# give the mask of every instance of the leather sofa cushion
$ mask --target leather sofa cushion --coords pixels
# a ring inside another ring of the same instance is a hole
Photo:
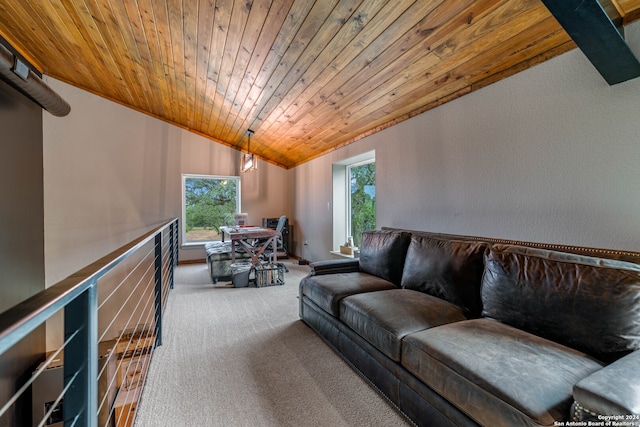
[[[371,231],[365,231],[362,236],[361,241],[359,264],[361,271],[387,280],[399,287],[400,285],[405,257],[410,242],[411,236],[409,233],[388,231],[375,230]]]
[[[393,360],[400,361],[401,341],[404,336],[428,328],[466,319],[461,308],[444,300],[420,292],[404,289],[389,290],[353,295],[343,299],[340,304],[340,319],[347,325],[376,348]]]
[[[584,351],[604,360],[614,359],[625,352],[640,348],[640,272],[637,265],[626,262],[509,245],[493,245],[484,256],[486,266],[481,292],[483,307],[483,315],[538,335]]]
[[[444,325],[408,335],[404,339],[401,361],[402,365],[429,386],[480,424],[488,426],[552,426],[556,420],[564,420],[572,404],[572,387],[581,379],[600,369],[603,365],[585,354],[490,319],[476,319]]]
[[[640,386],[637,375],[640,370],[640,351],[635,351],[600,370],[582,380],[574,386],[573,393],[576,404],[583,410],[588,410],[587,414],[592,413],[607,415],[621,415],[623,421],[631,421],[632,419],[623,417],[630,414],[640,415]],[[640,425],[637,417],[632,425]],[[592,418],[584,417],[595,421],[599,420],[597,416]]]
[[[470,317],[479,317],[482,310],[480,294],[480,288],[484,266],[483,257],[487,244],[480,242],[452,240],[413,235],[407,253],[401,283],[402,288],[417,290],[440,298],[462,307]]]
[[[311,276],[307,276],[301,280],[301,288],[302,294],[308,298],[328,313],[339,318],[340,310],[339,306],[341,299],[347,296],[359,293],[397,288],[394,284],[384,279],[366,273],[358,272],[341,273]]]

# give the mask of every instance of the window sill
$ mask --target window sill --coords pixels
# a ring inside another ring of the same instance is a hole
[[[347,258],[354,258],[354,255],[345,254],[340,252],[341,251],[330,251],[331,254],[342,257]]]
[[[199,249],[204,248],[205,244],[215,241],[216,240],[212,240],[210,241],[206,241],[188,242],[181,244],[180,248],[183,249]]]

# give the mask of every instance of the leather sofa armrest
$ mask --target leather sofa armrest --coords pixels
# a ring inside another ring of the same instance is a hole
[[[582,420],[595,418],[601,421],[614,420],[614,418],[606,418],[606,416],[623,416],[616,421],[632,421],[636,425],[640,425],[640,350],[636,350],[578,382],[573,388],[574,404],[574,419]]]
[[[339,260],[330,260],[315,262],[310,264],[311,269],[310,276],[319,275],[341,273],[360,272],[359,259],[341,259]]]

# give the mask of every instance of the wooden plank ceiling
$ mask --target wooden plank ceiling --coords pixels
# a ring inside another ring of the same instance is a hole
[[[271,163],[290,168],[576,47],[539,0],[243,0],[0,0],[0,33],[42,73],[243,151],[247,149],[246,129],[255,130],[250,150]],[[625,23],[637,18],[640,0],[618,0],[615,4]]]

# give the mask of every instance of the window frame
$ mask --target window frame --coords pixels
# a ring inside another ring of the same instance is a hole
[[[209,240],[187,241],[186,236],[186,228],[187,224],[186,217],[186,185],[187,179],[200,179],[223,180],[234,180],[237,182],[236,189],[236,213],[241,212],[241,176],[235,176],[212,175],[200,174],[182,174],[182,183],[181,192],[182,190],[181,211],[182,218],[181,225],[181,238],[182,246],[201,246],[214,240]]]
[[[375,158],[365,159],[366,160],[359,161],[346,165],[346,169],[345,178],[346,179],[345,186],[346,197],[345,208],[345,223],[347,235],[352,235],[353,232],[352,227],[352,208],[351,203],[352,199],[351,194],[351,171],[353,168],[369,164],[375,164],[376,162]]]
[[[350,232],[350,225],[347,229],[348,216],[350,216],[350,206],[348,206],[350,195],[350,183],[348,179],[347,167],[351,165],[370,163],[376,163],[375,149],[367,152],[333,163],[332,168],[332,200],[333,204],[332,209],[332,253],[339,256],[344,256],[339,254],[339,246],[344,244]],[[376,228],[377,226],[377,202],[376,204]]]

